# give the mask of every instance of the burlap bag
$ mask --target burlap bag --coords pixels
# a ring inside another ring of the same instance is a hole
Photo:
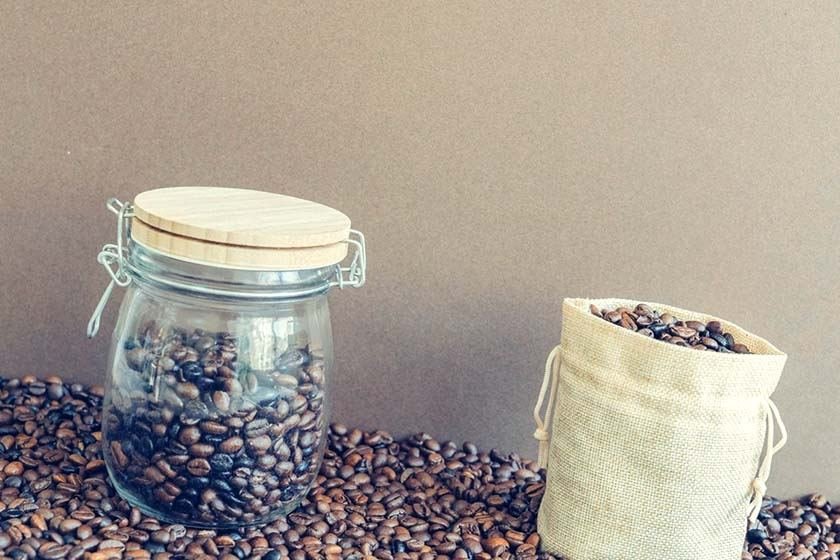
[[[550,355],[535,415],[542,464],[547,461],[547,486],[537,520],[544,550],[564,555],[568,560],[693,560],[700,557],[718,560],[740,560],[748,521],[757,517],[774,453],[785,443],[786,433],[771,398],[787,356],[766,341],[723,320],[724,329],[756,353],[749,355],[703,352],[654,340],[614,325],[589,313],[590,302],[602,308],[633,307],[635,302],[616,299],[565,299],[561,343]],[[684,320],[710,321],[717,318],[652,302],[653,308]],[[545,421],[539,415],[546,394],[548,401]],[[774,442],[774,425],[780,425],[780,441]]]

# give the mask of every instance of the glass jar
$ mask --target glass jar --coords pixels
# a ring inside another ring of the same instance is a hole
[[[127,287],[111,343],[102,424],[104,458],[110,477],[120,495],[144,512],[164,521],[208,528],[227,528],[268,522],[294,509],[316,480],[326,443],[330,400],[329,381],[333,369],[332,340],[327,295],[332,286],[360,286],[364,283],[365,261],[363,236],[349,229],[343,244],[357,248],[350,267],[326,261],[310,269],[254,268],[189,258],[166,243],[151,242],[149,235],[136,235],[138,227],[147,228],[148,222],[140,223],[131,205],[111,201],[108,206],[118,213],[118,244],[105,246],[99,258],[113,278],[89,324],[89,336],[96,333],[98,318],[115,284]]]

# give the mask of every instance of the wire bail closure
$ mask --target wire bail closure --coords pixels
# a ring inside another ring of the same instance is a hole
[[[126,246],[130,228],[130,218],[134,216],[132,203],[123,202],[116,198],[110,198],[106,204],[106,208],[117,216],[117,244],[105,244],[97,256],[97,262],[103,265],[111,279],[95,308],[87,326],[87,338],[93,338],[99,331],[101,316],[115,286],[126,287],[131,283],[131,279],[126,270],[125,264],[128,250]]]
[[[366,278],[366,246],[364,234],[357,230],[351,229],[346,243],[355,247],[355,252],[349,266],[343,267],[339,264],[336,265],[336,279],[329,283],[332,286],[336,286],[340,289],[347,287],[360,288],[365,284]]]
[[[127,243],[130,231],[130,220],[134,215],[133,205],[128,202],[123,202],[114,197],[106,202],[106,208],[117,216],[117,242],[103,246],[97,257],[97,262],[101,263],[111,279],[95,308],[87,326],[87,338],[93,338],[98,333],[102,314],[109,300],[115,286],[126,287],[131,283],[131,278],[127,271],[128,248]],[[351,229],[346,243],[354,247],[355,251],[348,266],[335,265],[335,278],[329,285],[343,289],[347,287],[360,288],[366,283],[366,244],[364,235],[360,231]]]

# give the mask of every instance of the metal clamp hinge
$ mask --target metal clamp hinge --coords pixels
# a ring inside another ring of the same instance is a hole
[[[366,248],[365,237],[360,231],[351,229],[350,234],[346,242],[356,249],[349,266],[343,267],[339,264],[336,265],[336,280],[331,282],[331,286],[336,286],[340,289],[347,287],[361,288],[365,283],[366,279]]]
[[[87,338],[93,338],[99,330],[101,316],[115,286],[126,287],[131,283],[131,278],[126,270],[127,249],[126,244],[129,235],[130,219],[133,215],[133,207],[130,203],[121,201],[115,198],[107,200],[106,207],[117,216],[117,244],[105,244],[97,257],[97,262],[103,265],[111,279],[94,310],[87,326]]]

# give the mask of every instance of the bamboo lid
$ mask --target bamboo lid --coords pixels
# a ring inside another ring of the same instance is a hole
[[[345,259],[351,222],[343,213],[321,204],[289,196],[246,189],[190,186],[155,189],[141,193],[135,197],[131,236],[135,242],[179,259],[227,267],[282,270],[316,268],[336,264]]]

